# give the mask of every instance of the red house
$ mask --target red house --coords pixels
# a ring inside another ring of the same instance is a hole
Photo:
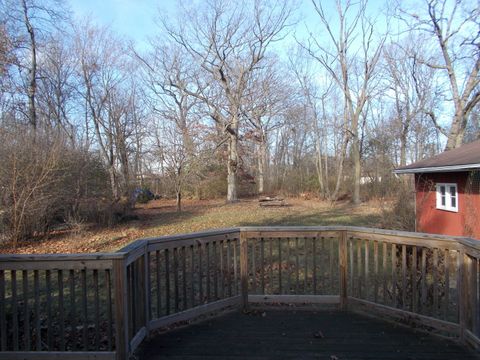
[[[395,174],[414,174],[415,178],[416,210],[416,231],[430,233],[458,236],[466,236],[475,238],[480,240],[480,140],[464,145],[456,149],[444,152],[436,156],[394,170]]]

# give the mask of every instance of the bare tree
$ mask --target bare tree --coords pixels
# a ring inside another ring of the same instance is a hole
[[[433,113],[435,94],[437,93],[432,69],[426,68],[420,65],[417,60],[418,56],[417,54],[422,51],[420,39],[408,38],[401,43],[392,44],[385,48],[384,55],[385,65],[388,87],[393,93],[395,116],[398,124],[400,145],[400,156],[398,166],[405,166],[407,163],[407,152],[410,135],[414,121],[426,113]]]
[[[278,64],[273,61],[268,61],[270,62],[257,72],[251,79],[248,92],[245,98],[244,115],[247,120],[247,130],[245,134],[245,138],[253,140],[256,145],[256,149],[255,154],[257,166],[257,190],[259,194],[263,194],[266,188],[267,175],[269,160],[269,137],[271,132],[284,125],[284,117],[282,116],[291,103],[290,98],[293,90],[285,77],[285,69],[278,68]]]
[[[83,88],[82,93],[86,106],[86,112],[93,125],[97,143],[103,158],[108,166],[113,201],[118,201],[122,192],[128,191],[129,170],[127,148],[127,139],[132,134],[131,119],[127,114],[127,109],[129,98],[129,94],[126,88],[127,72],[126,64],[128,63],[126,56],[127,52],[126,47],[110,33],[105,29],[93,27],[87,23],[77,29],[76,46],[80,64],[79,70]],[[118,164],[120,164],[124,182],[123,190],[121,187],[118,170]]]
[[[190,95],[195,96],[207,106],[210,116],[224,131],[228,145],[227,176],[227,202],[237,201],[237,175],[239,163],[238,145],[244,100],[250,77],[260,66],[270,45],[281,38],[291,11],[286,1],[272,3],[261,1],[240,1],[234,4],[223,0],[215,0],[207,3],[202,8],[184,9],[176,26],[164,21],[164,27],[170,37],[187,51],[202,72],[197,80],[196,91],[186,90]]]
[[[38,90],[37,103],[38,112],[41,116],[46,127],[54,128],[55,127],[62,129],[69,138],[73,146],[77,140],[76,135],[79,125],[74,119],[73,112],[78,100],[78,91],[77,62],[71,44],[63,41],[61,33],[57,33],[56,36],[51,36],[45,47],[44,45],[45,53],[39,61],[38,77],[37,86]]]
[[[468,123],[469,116],[480,100],[479,82],[480,56],[479,46],[480,34],[480,24],[478,20],[480,13],[480,7],[477,1],[445,0],[424,0],[424,13],[416,11],[404,9],[399,5],[399,17],[405,21],[412,30],[421,32],[434,39],[439,53],[425,53],[416,60],[427,66],[439,71],[448,79],[449,89],[449,96],[454,106],[454,112],[449,131],[444,129],[433,112],[428,113],[435,125],[447,138],[446,150],[459,147],[462,143]]]
[[[200,116],[196,113],[199,101],[198,96],[192,95],[188,89],[192,79],[192,75],[184,49],[176,45],[168,46],[157,42],[153,44],[154,52],[147,57],[136,56],[142,61],[145,71],[145,82],[152,95],[151,100],[153,111],[158,115],[161,122],[169,122],[170,124],[157,124],[157,129],[155,141],[162,154],[162,159],[166,164],[167,174],[174,186],[176,197],[177,212],[181,211],[182,192],[187,179],[193,176],[198,169],[198,151],[193,132],[193,125],[199,122]]]
[[[328,35],[333,51],[321,44],[318,39],[311,37],[308,43],[305,47],[311,55],[321,63],[332,77],[343,92],[345,103],[345,113],[344,117],[346,134],[342,148],[342,155],[346,152],[347,143],[351,141],[351,153],[354,164],[354,180],[353,203],[360,203],[360,197],[361,161],[359,127],[361,114],[369,98],[376,67],[380,58],[385,37],[376,40],[374,32],[374,24],[366,15],[367,1],[353,2],[349,0],[336,0],[336,6],[338,26],[336,34],[321,2],[312,0],[316,12]],[[355,50],[353,44],[354,37],[359,37],[360,47]],[[334,195],[338,192],[339,183],[338,180]],[[352,56],[348,54],[358,52],[357,56]],[[340,170],[343,166],[343,160],[340,164]]]
[[[4,6],[5,15],[2,16],[6,21],[7,26],[11,29],[8,31],[16,37],[17,49],[20,51],[24,50],[28,51],[29,57],[23,59],[22,63],[19,63],[21,75],[26,69],[26,85],[27,89],[26,93],[28,100],[28,121],[35,129],[38,124],[36,104],[37,86],[38,75],[37,71],[38,65],[38,55],[42,39],[55,28],[60,28],[66,17],[66,13],[61,0],[6,0]]]

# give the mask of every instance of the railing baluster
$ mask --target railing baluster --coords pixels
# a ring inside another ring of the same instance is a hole
[[[81,272],[82,294],[82,301],[83,323],[83,347],[84,351],[88,351],[88,316],[87,290],[87,276],[86,271],[84,268]]]
[[[38,351],[42,351],[41,324],[40,301],[40,287],[39,270],[34,270],[34,299],[35,309],[34,307],[35,313],[35,330],[36,350]]]
[[[52,293],[51,284],[51,274],[50,270],[46,270],[45,274],[46,288],[46,292],[47,324],[47,343],[48,349],[52,349],[53,348],[52,337],[52,300],[51,291]]]
[[[64,302],[64,291],[63,274],[63,270],[57,270],[58,296],[59,318],[60,347],[60,350],[63,351],[65,350],[65,325]]]
[[[213,253],[213,277],[214,297],[214,301],[218,300],[219,298],[218,285],[218,273],[219,267],[218,269],[217,246],[217,242],[213,241],[212,251]]]
[[[12,298],[11,296],[12,304],[12,328],[13,348],[14,352],[19,350],[19,338],[18,315],[18,307],[17,300],[18,302],[17,293],[17,280],[16,271],[12,269],[11,274],[11,280]]]
[[[0,270],[0,345],[1,351],[7,351],[7,334],[6,311],[5,307],[6,303],[5,298],[5,274],[4,270]]]
[[[392,264],[391,262],[392,270],[391,268],[392,280],[392,305],[395,309],[397,306],[397,271],[396,250],[396,244],[392,244],[391,249],[391,256]]]
[[[421,266],[421,311],[426,314],[427,301],[426,270],[426,256],[427,248],[423,247],[422,249]]]
[[[257,289],[256,282],[257,284],[256,269],[256,251],[255,246],[256,248],[257,239],[253,238],[251,238],[249,242],[251,244],[250,247],[250,254],[249,254],[251,258],[251,276],[252,281],[251,288],[252,293],[255,294],[257,293]]]
[[[184,245],[181,249],[182,265],[182,309],[185,310],[188,308],[187,299],[187,281],[186,260],[186,249]]]
[[[265,273],[264,269],[265,265],[264,252],[264,241],[263,236],[260,240],[260,266],[261,286],[261,294],[265,294]]]
[[[155,263],[156,269],[156,296],[157,314],[157,318],[160,318],[162,314],[162,305],[161,296],[162,292],[161,285],[161,267],[160,252],[158,249],[155,253],[156,265]]]
[[[362,251],[361,247],[362,243],[361,239],[357,239],[357,290],[357,297],[360,298],[362,297],[363,277],[362,264]]]
[[[470,298],[470,312],[471,326],[471,330],[475,335],[478,331],[478,321],[477,323],[478,315],[477,284],[478,281],[477,276],[477,259],[469,256],[470,266],[470,270],[469,268],[470,274],[469,290]]]
[[[330,247],[329,266],[329,271],[330,289],[330,293],[334,293],[335,289],[334,288],[334,281],[335,283],[334,274],[334,257],[335,251],[334,238],[329,238]]]
[[[407,308],[407,250],[406,245],[402,245],[402,309],[406,310]]]
[[[94,269],[93,272],[93,282],[94,298],[94,302],[95,324],[95,347],[97,351],[100,349],[100,300],[99,287],[98,270]]]
[[[240,265],[241,287],[242,305],[244,310],[248,308],[248,292],[249,294],[248,285],[248,245],[247,234],[241,232],[240,237]]]
[[[349,256],[350,264],[349,268],[350,272],[350,278],[349,278],[351,286],[350,293],[353,297],[357,295],[356,290],[357,283],[356,283],[354,263],[355,258],[354,255],[354,240],[351,236],[349,239]]]
[[[444,307],[444,314],[443,316],[444,320],[448,320],[449,315],[450,287],[450,251],[447,249],[445,249],[444,254],[444,262],[445,282],[445,286]]]
[[[225,296],[225,284],[224,275],[225,271],[224,256],[224,240],[220,241],[219,249],[220,267],[220,272],[219,270],[220,278],[220,291],[219,295],[222,300]]]
[[[232,297],[232,278],[231,274],[232,272],[232,268],[231,255],[232,257],[231,250],[231,239],[227,240],[227,247],[226,252],[227,250],[226,261],[226,265],[227,271],[226,273],[227,279],[228,297]]]
[[[234,273],[234,277],[235,285],[234,287],[235,291],[235,295],[239,295],[239,290],[238,271],[238,253],[237,249],[239,246],[239,242],[237,239],[234,241],[233,248],[233,253]]]
[[[194,257],[195,252],[194,245],[192,245],[188,248],[190,248],[190,260],[191,264],[190,273],[190,300],[191,306],[192,308],[196,306],[195,299],[195,283],[194,285],[195,278],[194,273],[195,275],[195,260],[194,262],[195,256]]]
[[[274,263],[273,252],[273,240],[270,236],[269,241],[269,259],[270,263],[269,268],[269,292],[270,294],[274,294],[275,293],[274,282],[273,267]]]
[[[173,266],[174,286],[174,310],[176,314],[179,310],[179,277],[178,270],[179,272],[178,265],[178,248],[175,247],[173,250]]]
[[[295,261],[296,275],[295,290],[295,294],[299,295],[299,280],[300,282],[299,275],[300,266],[299,263],[299,241],[298,237],[295,237]]]
[[[412,261],[411,276],[412,298],[412,312],[416,313],[417,311],[418,296],[417,291],[417,246],[413,246],[412,251]]]
[[[203,246],[199,243],[197,249],[199,261],[199,277],[198,275],[199,281],[199,304],[203,304],[204,302],[203,280],[204,275],[203,270],[203,264],[202,260]]]
[[[77,339],[76,334],[76,310],[75,287],[75,274],[74,270],[69,270],[69,285],[70,307],[69,311],[70,323],[70,328],[71,348],[74,352],[76,348]]]
[[[107,269],[106,269],[104,274],[105,274],[106,293],[107,297],[106,303],[107,305],[107,349],[108,351],[112,351],[113,346],[112,331],[113,315],[112,317],[112,293],[111,274],[111,270]]]
[[[364,243],[365,249],[364,248],[365,254],[365,267],[364,271],[365,275],[365,280],[364,284],[365,294],[364,296],[366,300],[370,300],[369,294],[370,290],[369,285],[370,287],[369,276],[369,241],[367,240],[366,239]]]
[[[339,267],[340,289],[340,305],[341,309],[346,309],[347,305],[348,298],[347,287],[348,286],[347,281],[347,239],[348,239],[346,231],[341,231],[339,239]]]
[[[282,245],[281,238],[278,238],[278,268],[279,286],[279,294],[282,294]]]
[[[433,262],[432,266],[433,274],[433,314],[432,314],[434,317],[438,315],[439,305],[439,301],[438,280],[438,249],[434,247],[433,252]]]
[[[165,261],[165,296],[166,310],[166,314],[169,315],[170,313],[170,303],[171,305],[170,296],[170,268],[169,249],[165,249],[164,253]]]
[[[373,243],[374,249],[374,302],[377,303],[378,301],[379,281],[379,277],[378,270],[379,272],[378,253],[378,241],[375,240]]]
[[[304,264],[305,270],[304,268],[303,285],[303,294],[307,294],[309,293],[307,287],[308,289],[308,256],[307,243],[307,239],[305,236],[303,239],[303,244],[304,244],[303,248],[304,260]]]
[[[382,264],[382,272],[383,292],[383,304],[387,306],[387,294],[388,290],[387,283],[387,258],[388,252],[387,243],[383,241],[382,254],[383,259]]]
[[[313,294],[317,296],[317,261],[316,244],[318,237],[318,233],[316,237],[312,239],[312,262],[313,260],[312,268],[313,288]]]
[[[211,302],[211,283],[210,285],[211,279],[210,260],[210,243],[205,243],[206,261],[206,293],[207,302]]]
[[[287,276],[287,294],[291,294],[291,264],[290,266],[291,253],[290,238],[287,238],[287,251],[286,256]]]

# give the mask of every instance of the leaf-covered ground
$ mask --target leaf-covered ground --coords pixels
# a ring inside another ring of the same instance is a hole
[[[259,206],[257,199],[251,199],[232,204],[227,204],[222,200],[204,200],[200,201],[184,200],[184,211],[180,214],[175,211],[174,200],[157,200],[141,206],[137,206],[133,213],[139,218],[110,228],[88,228],[76,233],[56,234],[47,239],[37,239],[23,244],[16,249],[6,246],[0,249],[1,253],[62,253],[105,252],[117,250],[134,240],[145,237],[194,232],[203,230],[238,226],[273,225],[350,225],[372,227],[379,227],[381,222],[381,207],[375,203],[365,203],[356,207],[349,203],[333,204],[316,200],[286,199],[289,206],[264,208]]]

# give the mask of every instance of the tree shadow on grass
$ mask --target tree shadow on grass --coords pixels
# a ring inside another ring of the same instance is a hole
[[[280,218],[270,219],[264,219],[257,221],[241,223],[241,226],[329,226],[342,225],[368,227],[378,227],[382,218],[380,214],[355,214],[349,213],[343,209],[335,209],[330,211],[315,213],[307,213],[289,214]]]

